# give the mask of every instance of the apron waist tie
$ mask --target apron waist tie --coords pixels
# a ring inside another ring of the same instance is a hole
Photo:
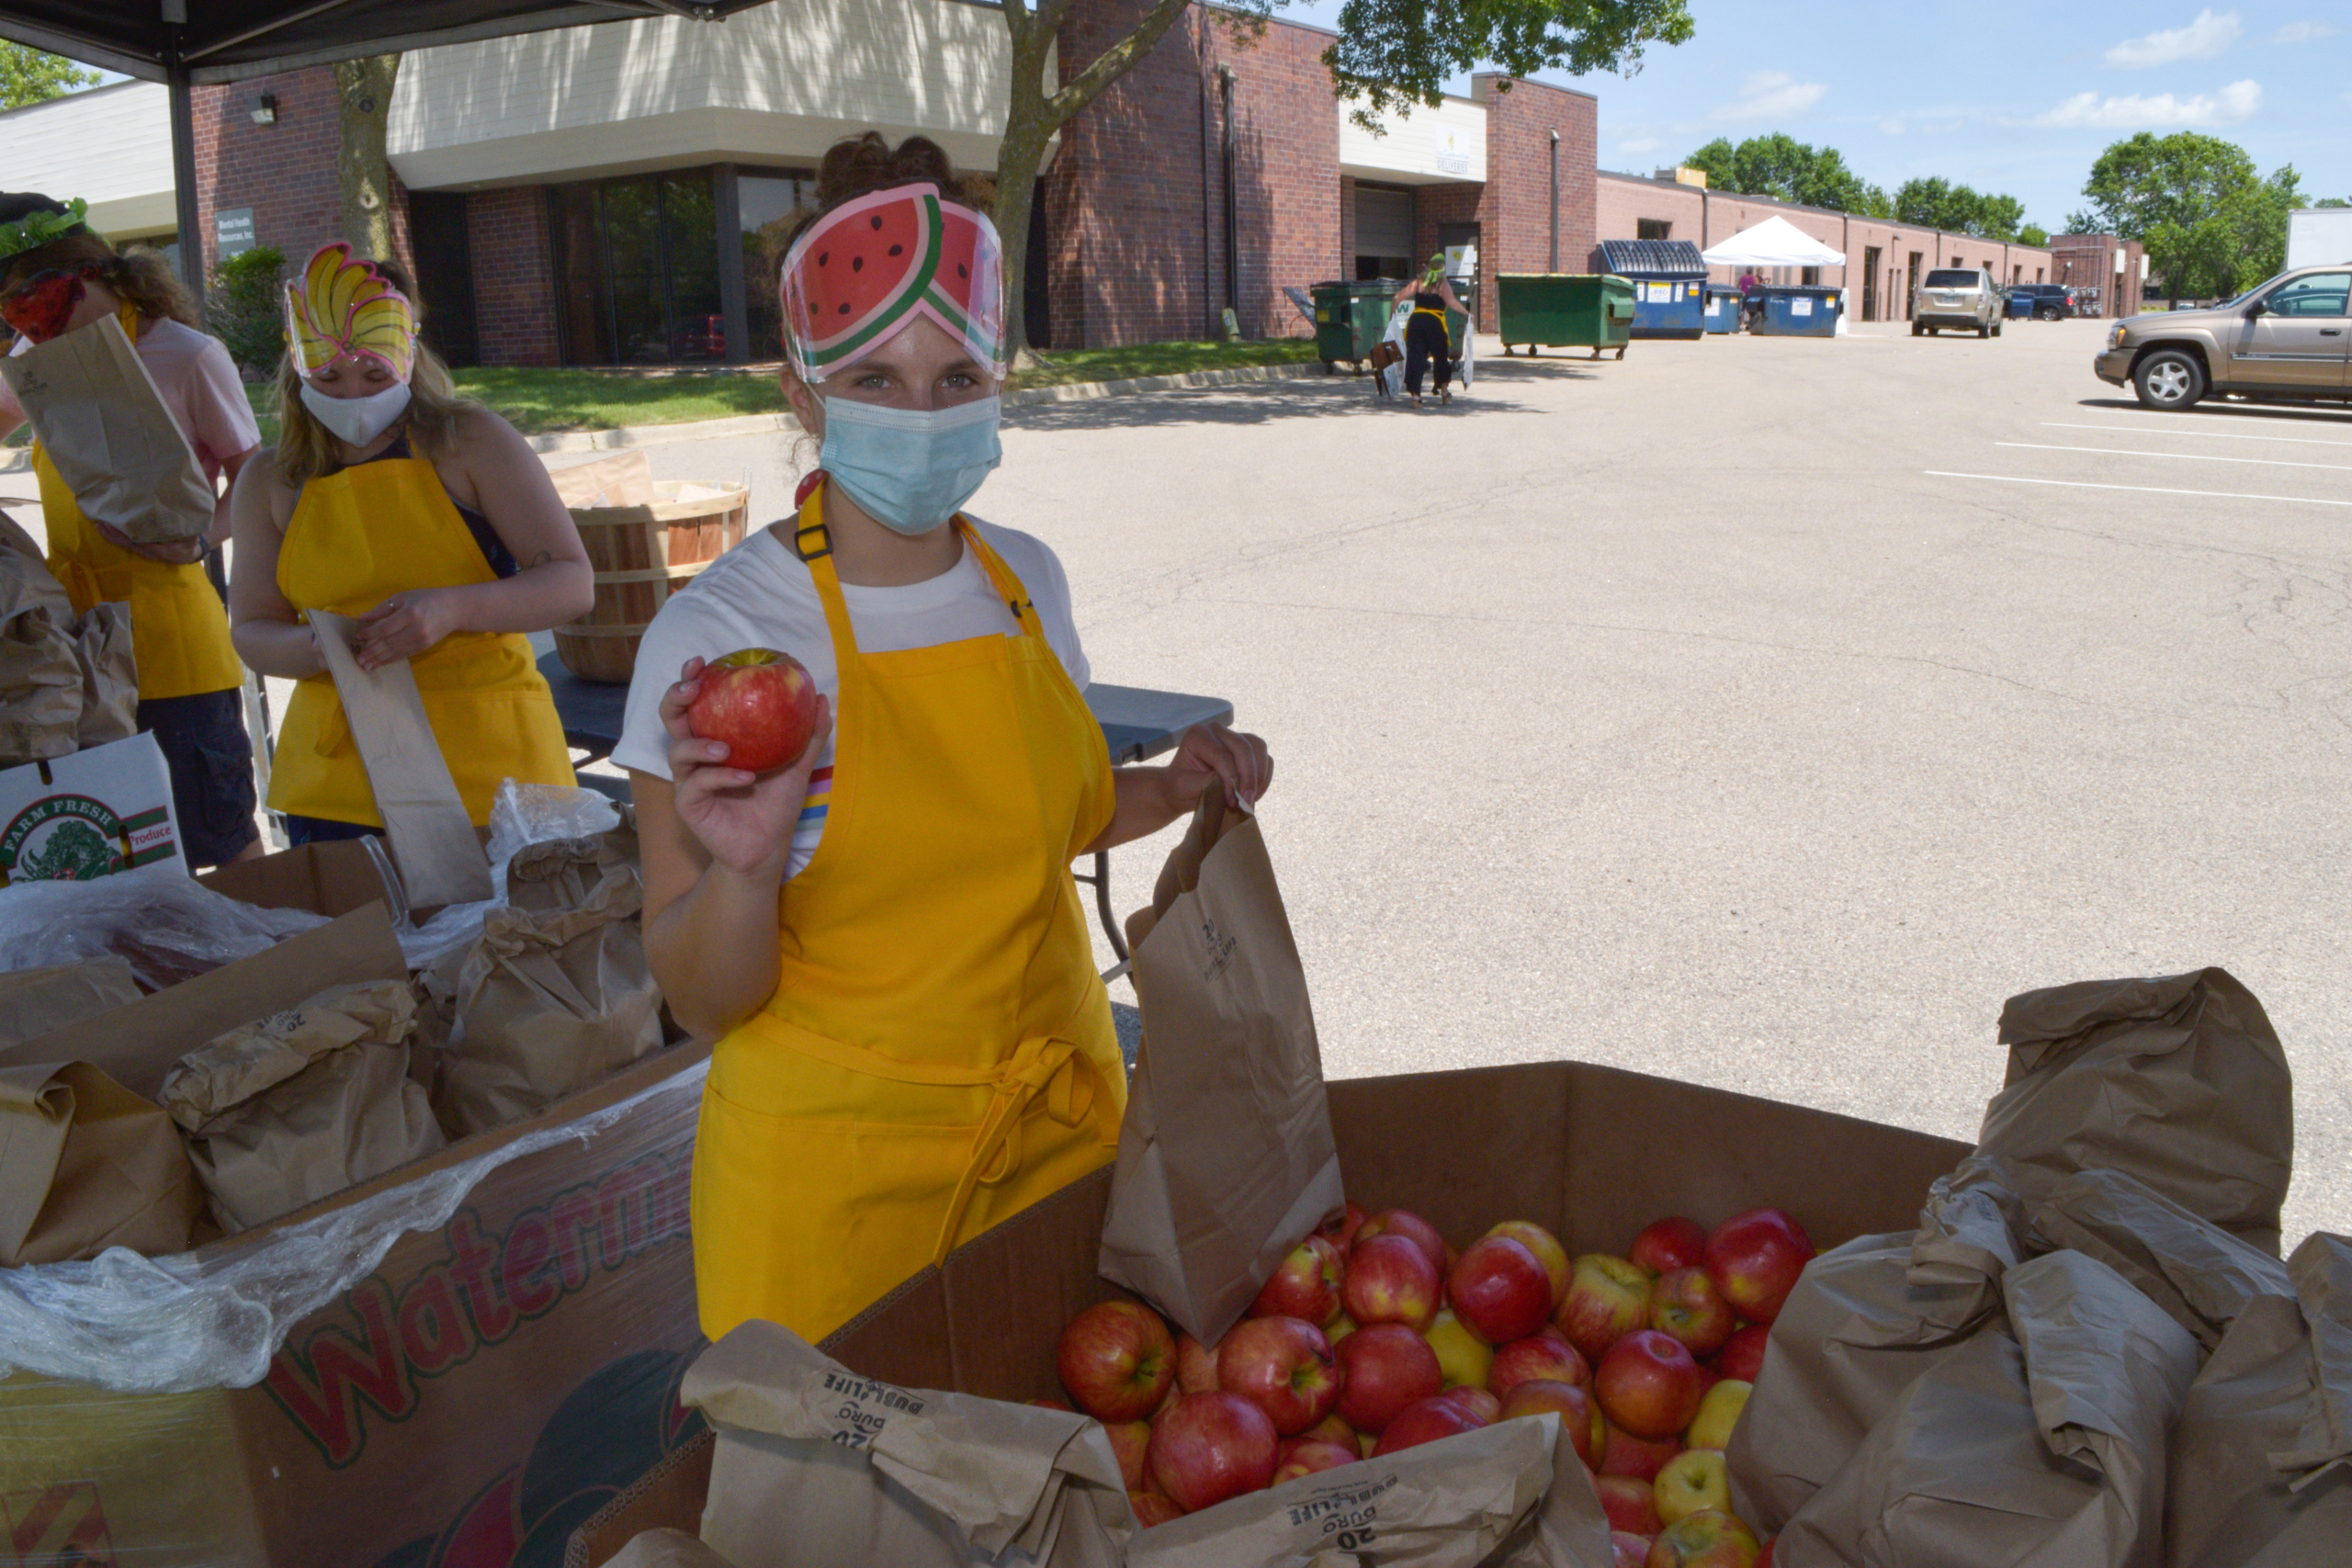
[[[1032,1103],[1042,1099],[1043,1112],[1058,1124],[1071,1129],[1081,1124],[1091,1109],[1096,1087],[1076,1070],[1081,1059],[1078,1042],[1054,1034],[1024,1038],[1011,1056],[992,1068],[974,1069],[900,1062],[779,1022],[763,1011],[753,1015],[749,1025],[767,1042],[837,1068],[892,1082],[942,1088],[989,1088],[994,1091],[944,1215],[932,1260],[935,1267],[947,1256],[979,1186],[999,1184],[1020,1168],[1019,1128]]]

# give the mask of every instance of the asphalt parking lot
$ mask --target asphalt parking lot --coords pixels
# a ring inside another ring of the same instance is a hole
[[[1484,356],[1477,384],[1445,411],[1375,409],[1367,384],[1343,378],[1027,408],[1009,415],[1005,463],[973,509],[1046,537],[1065,560],[1098,679],[1226,695],[1279,758],[1263,820],[1312,983],[1328,1072],[1339,1077],[1575,1055],[1967,1137],[2004,1069],[1994,1025],[2007,996],[2070,980],[2224,965],[2263,998],[2297,1069],[2300,1151],[2288,1232],[2352,1228],[2352,980],[2344,964],[2352,835],[2351,413],[2224,409],[2151,416],[2088,371],[2106,322],[2013,323],[1999,340],[1911,339],[1905,328],[1864,327],[1847,339],[1635,343],[1624,362]],[[652,454],[662,477],[753,478],[764,515],[789,497],[785,442],[678,443]],[[1158,849],[1116,857],[1122,909],[1148,895]]]

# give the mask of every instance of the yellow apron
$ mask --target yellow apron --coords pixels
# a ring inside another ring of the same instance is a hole
[[[1022,584],[960,517],[954,525],[1017,616],[1021,631],[904,651],[860,654],[821,523],[821,486],[803,504],[797,539],[824,604],[840,672],[832,786],[815,857],[780,893],[782,977],[767,1006],[717,1043],[703,1102],[692,1175],[692,1225],[701,1327],[714,1340],[749,1317],[780,1321],[813,1342],[947,1250],[1112,1160],[1126,1099],[1125,1071],[1069,863],[1110,823],[1114,789],[1102,731],[1045,637]]]
[[[113,545],[85,517],[74,496],[37,441],[31,452],[48,539],[47,565],[66,589],[78,615],[105,601],[130,604],[141,701],[158,700],[235,688],[243,684],[243,670],[232,646],[226,609],[200,563],[169,565]],[[119,318],[125,333],[136,342],[138,310],[125,303]]]
[[[403,590],[486,583],[497,580],[429,459],[379,457],[306,482],[280,547],[276,580],[297,611],[318,609],[356,617]],[[502,780],[571,786],[577,783],[549,688],[537,671],[526,636],[459,631],[411,660],[425,714],[473,823],[483,827]],[[276,749],[268,806],[279,812],[380,827],[372,790],[330,676],[321,673],[297,682]]]

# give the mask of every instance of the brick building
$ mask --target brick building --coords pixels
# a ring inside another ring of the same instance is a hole
[[[2069,235],[2054,237],[2052,243],[2053,270],[2052,281],[2098,292],[2098,313],[2120,319],[2138,314],[2142,307],[2148,270],[2146,254],[2140,243],[2106,235]]]
[[[774,279],[785,232],[825,148],[860,129],[931,135],[965,168],[992,169],[1005,110],[1010,43],[995,9],[957,0],[792,0],[706,25],[679,18],[627,21],[409,52],[389,114],[395,252],[418,275],[431,341],[456,363],[499,365],[711,363],[773,357],[777,352]],[[1468,94],[1389,118],[1376,134],[1352,122],[1318,59],[1330,34],[1276,19],[1252,35],[1213,8],[1193,6],[1139,63],[1066,127],[1051,150],[1034,208],[1026,311],[1033,341],[1070,347],[1219,335],[1228,306],[1245,335],[1298,335],[1310,329],[1283,291],[1334,277],[1404,276],[1442,246],[1477,244],[1482,327],[1493,331],[1497,272],[1592,269],[1602,238],[1690,237],[1702,247],[1775,213],[1847,253],[1849,307],[1861,320],[1899,318],[1926,266],[1983,264],[2007,281],[2095,271],[2112,281],[2116,242],[2086,236],[2052,254],[1596,169],[1597,100],[1586,93],[1480,74]],[[245,244],[272,243],[296,262],[337,231],[336,98],[323,67],[195,91],[200,254],[207,267]],[[14,187],[90,195],[102,231],[168,243],[175,218],[162,87],[130,82],[0,115],[0,149]],[[1066,76],[1133,25],[1146,0],[1074,0],[1050,70]]]

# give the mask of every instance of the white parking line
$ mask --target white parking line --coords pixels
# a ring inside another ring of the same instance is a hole
[[[2069,488],[2086,488],[2112,491],[2202,497],[2211,499],[2238,499],[2292,503],[2352,507],[2352,500],[2328,500],[2316,498],[2209,491],[1983,474],[1925,470],[1927,476]]]
[[[2026,443],[1996,442],[1996,446],[2022,449],[2093,453],[2103,455],[2142,457],[2186,460],[2222,461],[2242,464],[2291,467],[2301,468],[2352,472],[2352,465],[2299,462],[2277,459],[2265,459],[2199,453],[2176,453]]]
[[[2155,427],[2073,423],[2059,422],[2040,422],[2044,427],[2089,430],[2123,434],[2151,434],[2338,446],[2352,446],[2352,441],[2336,441],[2270,435],[2261,435],[2210,430],[2188,430],[2162,426]]]

